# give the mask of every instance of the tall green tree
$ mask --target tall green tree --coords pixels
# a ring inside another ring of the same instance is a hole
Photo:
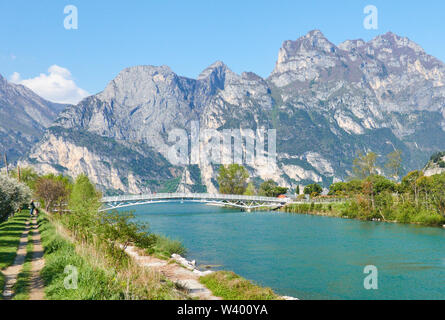
[[[433,203],[437,209],[437,211],[440,215],[445,216],[445,174],[441,174],[439,175],[435,175],[431,177],[431,191],[432,199]]]
[[[251,182],[250,182],[247,187],[246,191],[245,191],[244,195],[253,196],[256,194],[256,190],[255,185]]]
[[[219,186],[219,190],[221,194],[227,194],[242,195],[246,192],[247,186],[247,181],[249,177],[249,174],[246,168],[241,165],[237,164],[232,164],[227,166],[221,165],[217,179]]]
[[[86,212],[91,211],[96,211],[100,206],[100,200],[101,194],[96,189],[87,176],[81,173],[76,179],[71,192],[69,205],[71,210],[78,213]]]
[[[75,230],[75,233],[80,236],[85,240],[91,239],[92,235],[102,232],[103,223],[99,222],[102,218],[98,211],[101,205],[100,199],[101,195],[85,174],[80,174],[76,179],[70,195],[69,205],[70,213],[68,216],[68,222],[72,230]]]
[[[306,186],[304,190],[304,194],[309,195],[315,194],[318,195],[322,193],[323,189],[319,184],[311,184],[307,186]]]
[[[278,186],[276,182],[271,179],[264,181],[260,186],[259,191],[259,195],[269,197],[276,197],[280,195],[286,194],[288,190],[288,188]]]

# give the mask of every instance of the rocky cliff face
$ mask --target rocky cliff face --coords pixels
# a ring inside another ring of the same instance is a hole
[[[19,157],[23,157],[36,142],[42,137],[45,130],[52,122],[60,111],[65,107],[64,105],[56,104],[43,99],[30,90],[23,86],[10,83],[0,75],[0,154],[7,153],[10,163],[14,163]],[[0,166],[4,166],[2,162]]]
[[[423,170],[425,176],[432,176],[437,174],[441,174],[445,172],[445,152],[438,152],[432,156],[427,164]]]
[[[269,78],[264,79],[253,73],[236,74],[220,61],[208,67],[197,79],[190,79],[176,75],[169,67],[139,66],[125,69],[101,92],[64,111],[31,152],[27,161],[41,169],[59,171],[74,175],[85,171],[105,188],[135,193],[158,190],[178,182],[183,168],[172,165],[166,160],[169,146],[168,133],[175,128],[190,130],[191,122],[198,121],[202,129],[277,129],[277,166],[272,170],[261,165],[249,165],[248,169],[257,181],[270,178],[290,187],[311,182],[329,183],[347,176],[357,152],[374,151],[383,157],[397,148],[403,151],[405,169],[419,168],[426,162],[428,154],[445,149],[445,65],[408,39],[389,33],[367,42],[361,40],[347,41],[337,46],[332,43],[319,31],[315,30],[295,41],[286,41],[280,50],[276,66]],[[194,183],[203,183],[211,193],[216,190],[215,175],[216,166],[201,162],[193,169]],[[107,142],[115,147],[114,151],[107,149]]]

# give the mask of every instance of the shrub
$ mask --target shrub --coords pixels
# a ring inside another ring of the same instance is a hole
[[[5,220],[12,214],[31,201],[31,191],[27,185],[20,183],[15,179],[2,175],[0,175],[0,222]]]

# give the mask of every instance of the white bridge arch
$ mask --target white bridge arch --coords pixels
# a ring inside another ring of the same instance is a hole
[[[229,206],[243,209],[249,211],[253,209],[264,207],[275,208],[279,208],[292,201],[290,198],[276,198],[256,196],[232,195],[217,194],[197,193],[162,193],[160,194],[132,195],[127,195],[108,197],[104,197],[102,200],[103,206],[100,211],[106,211],[141,205],[161,203],[182,201],[187,202],[192,202],[205,203],[224,206]]]

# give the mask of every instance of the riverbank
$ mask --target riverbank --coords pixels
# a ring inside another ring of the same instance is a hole
[[[42,272],[42,276],[45,283],[46,298],[52,300],[63,300],[67,299],[76,300],[169,300],[188,299],[187,294],[173,283],[158,273],[139,266],[125,253],[111,252],[101,240],[97,239],[91,242],[84,241],[74,236],[72,232],[60,223],[56,217],[45,214],[38,219],[42,233],[42,238],[45,254],[46,265]],[[67,287],[64,280],[69,277],[71,285]]]
[[[110,257],[99,241],[95,241],[95,245],[90,245],[77,239],[58,221],[58,217],[45,214],[39,219],[42,232],[43,244],[45,248],[45,258],[47,262],[42,274],[45,283],[47,299],[55,300],[66,299],[83,300],[87,299],[100,300],[129,299],[152,300],[185,300],[189,299],[210,300],[232,299],[234,294],[219,296],[219,291],[214,287],[208,287],[200,280],[215,272],[209,271],[201,272],[190,262],[178,255],[174,255],[169,258],[164,254],[150,254],[151,250],[140,248],[133,245],[121,246],[124,255]],[[281,299],[278,295],[274,294],[271,289],[262,288],[249,281],[237,276],[244,285],[235,287],[229,278],[224,285],[232,290],[239,298],[262,299]],[[65,271],[66,264],[76,268],[78,274],[88,275],[77,283],[77,290],[66,290],[64,280],[67,275]],[[253,295],[252,291],[269,293]]]
[[[418,215],[412,220],[405,214],[401,214],[401,219],[387,220],[384,215],[363,216],[354,211],[354,204],[350,201],[344,201],[346,202],[334,203],[316,203],[314,202],[302,204],[291,203],[283,207],[278,211],[296,214],[305,214],[321,216],[335,217],[347,219],[351,219],[365,221],[395,223],[419,225],[424,226],[445,228],[445,218],[438,215],[433,215],[429,217],[424,215]]]

